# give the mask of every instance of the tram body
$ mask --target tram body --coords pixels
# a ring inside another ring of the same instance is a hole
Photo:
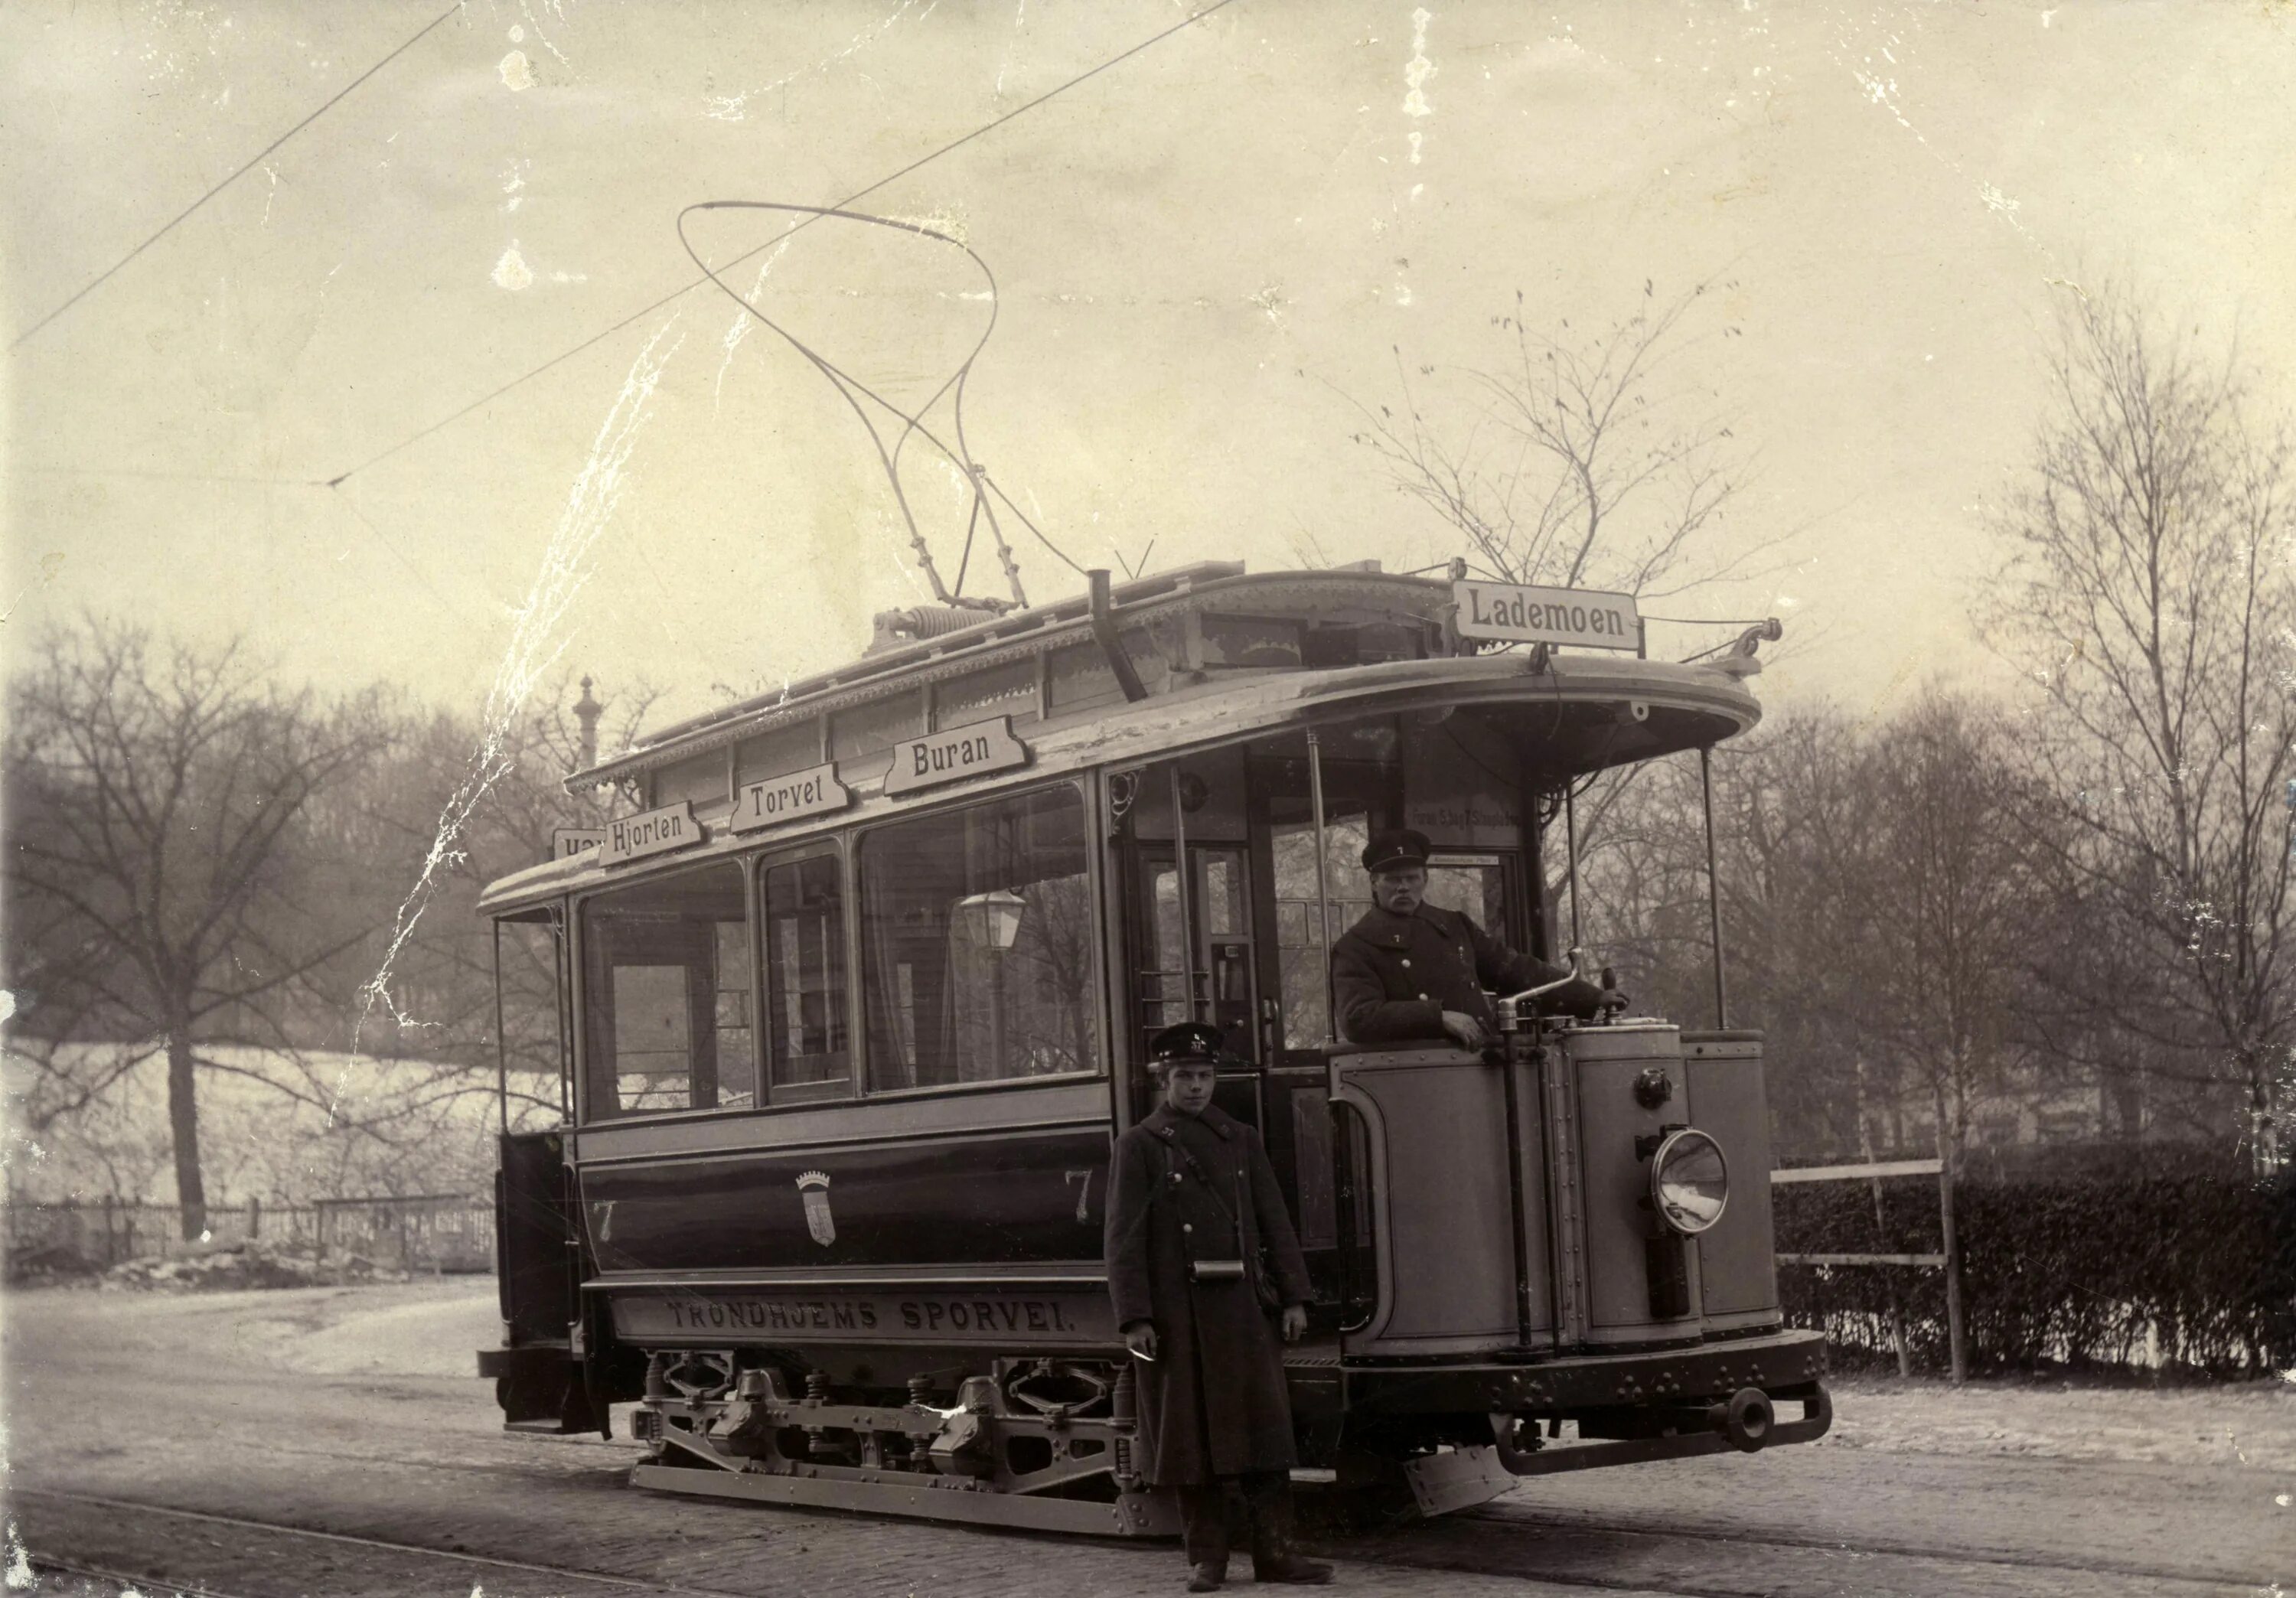
[[[1308,1336],[1285,1352],[1304,1478],[1410,1493],[1430,1514],[1485,1500],[1526,1474],[1808,1440],[1828,1425],[1821,1340],[1782,1327],[1772,1249],[1760,1037],[1640,1020],[1587,1026],[1523,1020],[1480,1055],[1439,1044],[1358,1048],[1333,1037],[1327,947],[1365,907],[1357,854],[1373,830],[1409,824],[1433,840],[1430,897],[1544,953],[1542,824],[1570,782],[1604,767],[1710,746],[1759,716],[1738,674],[1604,653],[1477,653],[1456,635],[1450,585],[1363,571],[1251,575],[1208,564],[999,618],[911,615],[906,640],[777,696],[675,728],[574,783],[619,783],[635,802],[603,843],[492,885],[507,1030],[557,1053],[566,1124],[504,1135],[498,1225],[504,1342],[479,1356],[512,1429],[605,1431],[610,1405],[634,1400],[648,1487],[1078,1531],[1168,1533],[1173,1509],[1141,1483],[1133,1372],[1111,1315],[1101,1242],[1113,1137],[1152,1105],[1144,1040],[1185,1018],[1220,1026],[1232,1055],[1216,1101],[1261,1133],[1317,1286]]]

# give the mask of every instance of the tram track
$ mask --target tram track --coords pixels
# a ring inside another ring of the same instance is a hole
[[[1741,1536],[1705,1528],[1666,1528],[1587,1517],[1519,1518],[1486,1510],[1402,1531],[1330,1539],[1323,1550],[1374,1576],[1437,1576],[1544,1583],[1556,1589],[1668,1594],[1668,1598],[1748,1598],[1748,1594],[1858,1591],[1963,1593],[2084,1591],[2199,1594],[2268,1588],[2268,1578],[2210,1576],[2124,1561],[2084,1561],[1944,1548],[1902,1539],[1851,1542],[1786,1535]],[[668,1598],[755,1598],[758,1588],[643,1578],[585,1565],[520,1559],[140,1500],[18,1485],[12,1496],[118,1516],[156,1519],[179,1526],[213,1528],[290,1553],[323,1546],[367,1557],[428,1564],[432,1573],[463,1572],[446,1586],[408,1586],[405,1591],[502,1589],[489,1571],[538,1579],[570,1598],[637,1594]],[[35,1567],[148,1591],[162,1586],[190,1598],[265,1598],[278,1588],[207,1582],[54,1548],[37,1532],[24,1537],[28,1557]],[[1108,1545],[1045,1537],[1044,1546],[1111,1552]],[[1704,1556],[1683,1557],[1684,1543],[1728,1553],[1715,1570]],[[1142,1571],[1165,1550],[1136,1549]],[[1876,1561],[1904,1561],[1894,1572],[1875,1569]],[[1681,1569],[1688,1561],[1710,1567],[1695,1573]]]
[[[1752,1535],[1698,1527],[1664,1528],[1590,1517],[1510,1514],[1502,1507],[1488,1506],[1456,1516],[1456,1523],[1491,1527],[1520,1538],[1578,1533],[1702,1542],[1748,1549],[1772,1548],[1857,1555],[1877,1555],[1977,1566],[1996,1565],[2013,1569],[2063,1572],[2069,1575],[2123,1577],[2134,1579],[2204,1586],[2215,1585],[2218,1579],[2157,1565],[2122,1561],[2068,1561],[2046,1557],[1945,1548],[1903,1539],[1877,1538],[1851,1543],[1820,1537],[1773,1533]],[[2273,1578],[2257,1575],[2247,1585],[2265,1588]]]
[[[244,1532],[450,1562],[462,1567],[510,1571],[626,1593],[656,1595],[660,1598],[755,1598],[754,1593],[728,1588],[662,1583],[594,1569],[512,1559],[205,1511],[194,1511],[142,1501],[15,1485],[11,1490],[12,1498],[47,1501],[230,1528]],[[174,1578],[122,1572],[42,1552],[36,1545],[27,1544],[27,1559],[31,1565],[135,1586],[152,1584],[206,1598],[252,1598],[251,1594],[234,1594],[202,1582],[181,1583]]]

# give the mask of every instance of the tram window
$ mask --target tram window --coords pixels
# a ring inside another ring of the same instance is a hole
[[[741,869],[730,862],[595,896],[580,909],[585,972],[586,1110],[591,1119],[626,1114],[749,1104],[755,1097],[755,1067],[750,1032],[748,930]]]
[[[768,866],[764,873],[764,942],[767,978],[764,1024],[770,1097],[778,1102],[840,1095],[849,1089],[850,1059],[848,1037],[845,930],[839,861],[825,855]]]
[[[870,1088],[883,1091],[1090,1070],[1098,1064],[1093,1017],[1095,931],[1081,793],[1066,785],[882,827],[862,836],[858,865]]]
[[[1287,1048],[1317,1048],[1331,1036],[1328,1010],[1329,946],[1370,908],[1359,857],[1370,837],[1368,815],[1358,811],[1327,816],[1324,882],[1330,907],[1329,933],[1318,938],[1315,923],[1318,895],[1313,824],[1280,822],[1271,828],[1282,1000]]]
[[[1430,904],[1466,914],[1480,927],[1502,937],[1510,935],[1505,891],[1505,873],[1499,858],[1487,856],[1445,857],[1439,856],[1430,862],[1425,900]]]
[[[747,1108],[756,1102],[757,1071],[750,1008],[751,987],[746,927],[738,922],[720,922],[716,924],[715,1023],[718,1069],[718,1108]]]
[[[500,1041],[503,1067],[515,1090],[542,1102],[563,1103],[564,1037],[561,967],[564,930],[562,913],[555,907],[498,919],[495,953],[502,1026]]]

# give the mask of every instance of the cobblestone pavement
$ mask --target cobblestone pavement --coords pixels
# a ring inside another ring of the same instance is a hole
[[[30,1554],[245,1598],[300,1594],[566,1594],[673,1591],[713,1594],[1164,1594],[1180,1590],[1177,1550],[660,1496],[627,1487],[628,1444],[501,1434],[484,1384],[429,1373],[297,1372],[281,1351],[333,1335],[340,1301],[278,1294],[258,1327],[221,1306],[155,1311],[135,1299],[32,1293],[7,1303],[11,1518]],[[1540,1594],[1585,1591],[1717,1594],[2028,1594],[2079,1590],[2087,1598],[2257,1592],[2292,1575],[2287,1470],[1800,1449],[1546,1479],[1466,1516],[1327,1544],[1350,1593]],[[395,1546],[309,1538],[266,1527],[325,1532]],[[114,1590],[44,1577],[45,1591]],[[120,1504],[173,1508],[226,1518],[205,1521]],[[380,1360],[427,1371],[420,1358]]]

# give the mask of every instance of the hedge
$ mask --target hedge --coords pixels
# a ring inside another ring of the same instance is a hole
[[[2296,1173],[2265,1184],[2214,1171],[2098,1168],[1962,1176],[1954,1184],[1969,1366],[1973,1371],[2110,1370],[2246,1378],[2296,1365]],[[1905,1318],[1908,1351],[1918,1364],[1942,1369],[1948,1362],[1943,1272],[1899,1266],[1780,1266],[1780,1285],[1789,1323],[1823,1330],[1847,1361],[1893,1356],[1892,1292]],[[1860,1181],[1785,1184],[1775,1189],[1779,1251],[1934,1253],[1942,1250],[1935,1178],[1885,1180],[1882,1221],[1876,1226],[1871,1184]]]

